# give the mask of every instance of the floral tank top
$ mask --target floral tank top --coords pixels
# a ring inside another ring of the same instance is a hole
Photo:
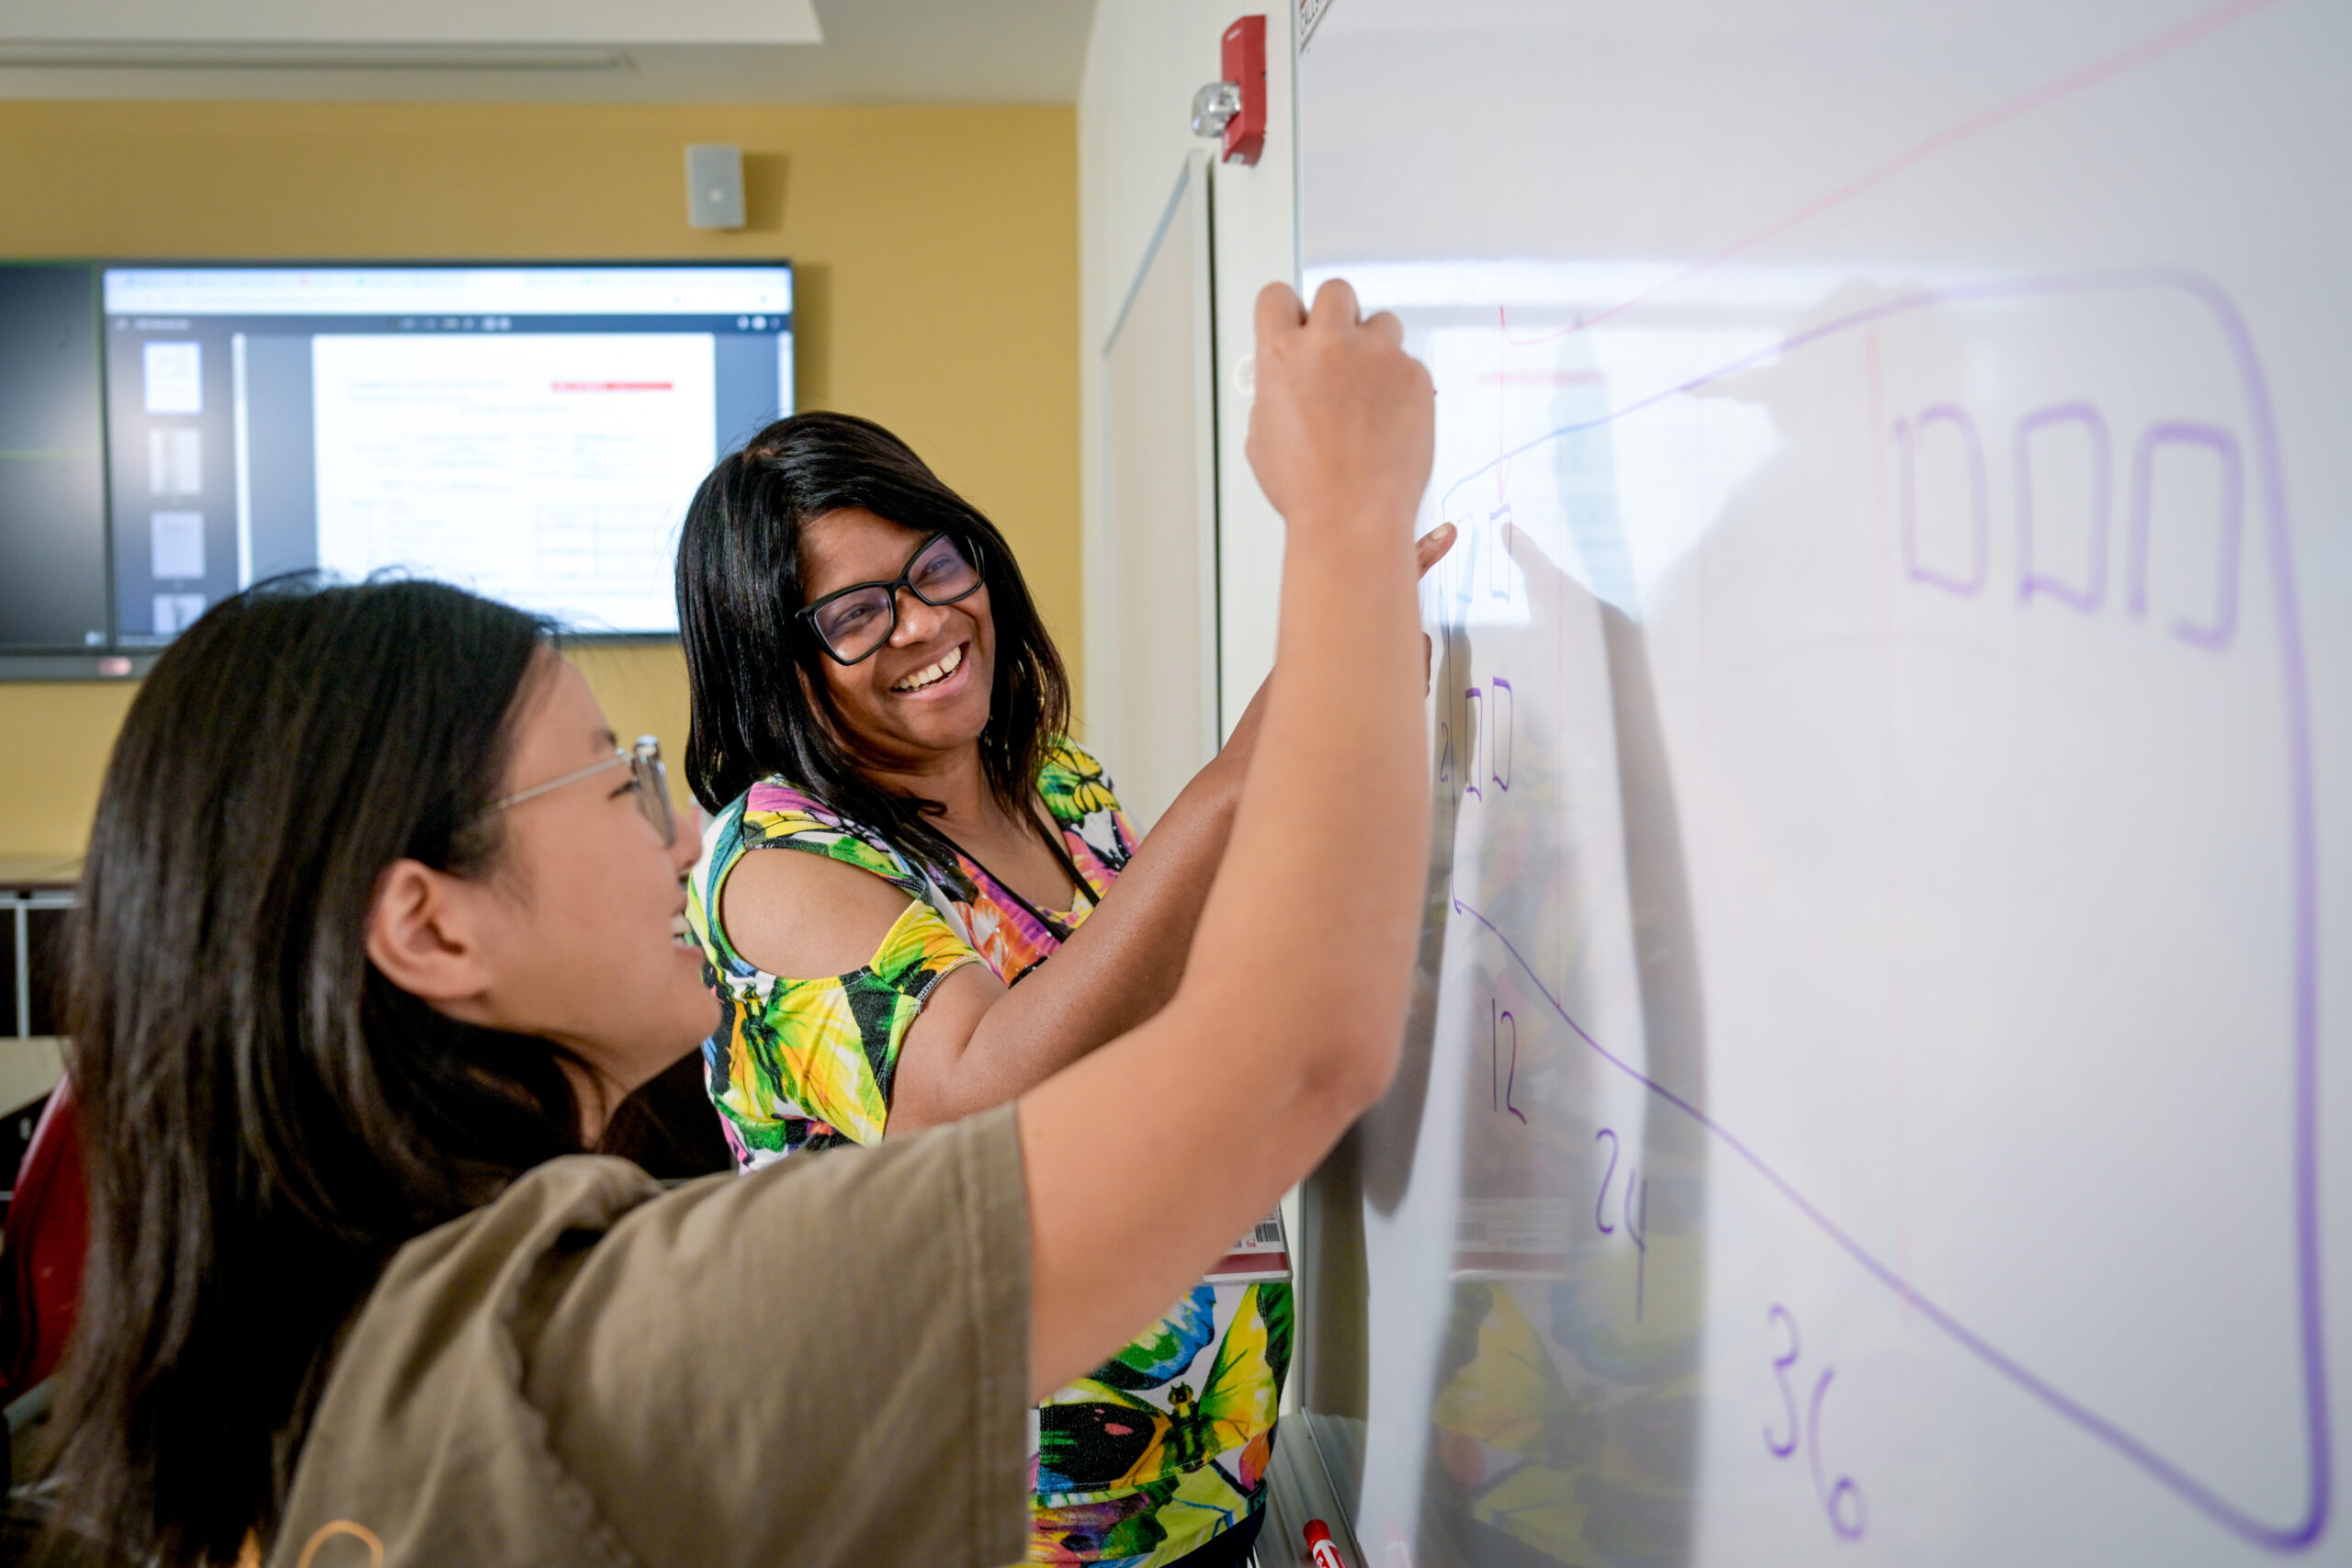
[[[965,964],[983,963],[1007,985],[1016,984],[1081,925],[1131,856],[1137,840],[1098,761],[1066,740],[1050,750],[1036,788],[1082,887],[1069,912],[1038,911],[965,855],[951,867],[923,867],[877,831],[846,818],[779,777],[761,781],[710,821],[689,887],[688,920],[724,1008],[719,1028],[704,1046],[707,1086],[740,1168],[748,1171],[803,1150],[876,1142],[885,1132],[898,1057],[906,1034],[938,981]],[[1292,1294],[1288,1282],[1196,1285],[1159,1323],[1092,1373],[1058,1391],[1040,1409],[1029,1563],[1160,1568],[1200,1548],[1262,1506],[1278,1402],[1293,1344]],[[822,854],[881,877],[908,894],[909,903],[865,966],[847,975],[789,979],[767,974],[733,951],[717,917],[726,877],[745,852],[774,847]]]

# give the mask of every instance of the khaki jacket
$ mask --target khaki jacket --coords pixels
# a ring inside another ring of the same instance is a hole
[[[1024,1187],[1012,1107],[876,1147],[796,1156],[747,1178],[717,1177],[667,1191],[627,1161],[562,1158],[530,1172],[491,1205],[417,1238],[400,1252],[347,1334],[304,1449],[269,1568],[990,1568],[1023,1557],[1028,1526],[1028,1264]]]

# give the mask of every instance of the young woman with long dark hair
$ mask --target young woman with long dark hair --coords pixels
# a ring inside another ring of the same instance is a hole
[[[161,658],[134,702],[107,771],[77,916],[71,1007],[93,1200],[91,1256],[62,1403],[62,1519],[120,1562],[225,1566],[254,1546],[277,1568],[375,1568],[381,1564],[1002,1564],[1026,1541],[1027,1404],[1102,1361],[1306,1171],[1389,1079],[1408,981],[1427,813],[1409,523],[1430,463],[1431,392],[1389,318],[1359,322],[1352,296],[1329,285],[1307,317],[1286,288],[1262,300],[1252,459],[1290,525],[1281,666],[1226,855],[1175,995],[1153,1018],[1003,1106],[920,1135],[666,1190],[624,1160],[590,1158],[612,1106],[707,1034],[715,1010],[682,928],[691,837],[675,832],[653,747],[619,748],[583,683],[527,616],[433,583],[252,592],[214,609]],[[1345,885],[1312,944],[1291,942],[1285,889]],[[1105,1104],[1153,1108],[1118,1138],[1100,1135]]]
[[[688,510],[677,562],[680,615],[693,698],[687,779],[712,818],[688,909],[723,1005],[722,1025],[707,1048],[709,1091],[745,1171],[806,1150],[873,1143],[1005,1102],[1164,1006],[1175,989],[1257,743],[1262,702],[1251,704],[1228,743],[1139,843],[1100,761],[1071,739],[1065,669],[1002,534],[898,438],[873,422],[822,412],[779,420],[716,466]],[[1197,1283],[1118,1355],[1054,1394],[1042,1409],[1030,1562],[1215,1568],[1245,1561],[1258,1525],[1294,1320],[1287,1281]],[[1102,1135],[1114,1137],[1147,1107],[1104,1105]],[[1443,553],[1450,529],[1424,546],[1422,569]]]

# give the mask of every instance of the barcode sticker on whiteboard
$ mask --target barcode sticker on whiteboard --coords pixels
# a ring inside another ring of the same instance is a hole
[[[1464,1198],[1457,1210],[1453,1278],[1456,1280],[1551,1279],[1564,1278],[1573,1227],[1573,1205],[1566,1200],[1540,1198]]]
[[[1291,1276],[1285,1233],[1278,1209],[1258,1223],[1204,1277],[1211,1284],[1247,1283],[1263,1280],[1287,1280]]]

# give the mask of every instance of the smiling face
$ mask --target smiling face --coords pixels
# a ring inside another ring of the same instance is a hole
[[[903,590],[897,594],[897,624],[885,645],[865,660],[847,667],[821,655],[815,663],[855,752],[882,767],[918,768],[960,750],[975,748],[989,721],[996,648],[988,589],[984,587],[954,604],[933,607]],[[895,580],[927,536],[861,509],[843,509],[810,521],[801,534],[801,566],[806,602],[812,604],[853,584]]]
[[[703,980],[700,952],[685,933],[684,879],[699,848],[689,830],[666,846],[635,798],[628,767],[614,766],[503,810],[499,857],[482,889],[496,908],[480,926],[492,975],[485,1022],[556,1040],[571,1047],[625,1092],[648,1079],[704,1040],[716,1022],[716,1000]],[[518,708],[503,791],[514,794],[612,757],[616,739],[586,682],[571,665],[548,654]]]

